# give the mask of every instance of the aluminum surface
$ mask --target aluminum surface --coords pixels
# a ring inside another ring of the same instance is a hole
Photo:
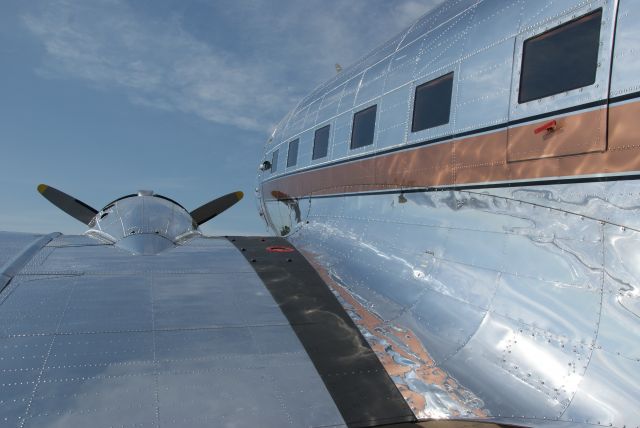
[[[613,38],[613,27],[615,20],[617,3],[609,0],[594,0],[585,2],[566,2],[575,4],[567,5],[562,2],[554,2],[547,8],[542,10],[530,2],[526,2],[525,15],[540,14],[537,22],[524,20],[524,29],[516,36],[514,69],[512,74],[510,119],[517,119],[528,116],[569,107],[603,99],[607,97],[609,90],[609,75],[611,62]],[[598,54],[598,64],[595,83],[587,87],[569,91],[542,99],[519,104],[518,97],[521,61],[524,40],[567,22],[577,17],[585,15],[601,7],[603,16]]]
[[[275,233],[289,238],[323,273],[362,330],[418,417],[481,419],[528,426],[640,426],[640,272],[637,268],[640,194],[637,181],[615,177],[598,183],[593,176],[616,171],[580,163],[603,162],[594,157],[571,161],[569,154],[607,151],[607,137],[623,134],[625,138],[615,150],[637,146],[637,134],[624,135],[635,109],[608,123],[605,99],[640,91],[637,18],[640,12],[637,2],[609,0],[530,1],[520,0],[451,0],[427,14],[403,33],[319,87],[303,100],[278,127],[264,149],[264,159],[289,140],[330,123],[332,128],[327,158],[273,173],[258,173],[258,182],[270,192],[260,195],[262,213]],[[517,104],[523,41],[597,9],[603,9],[598,65],[595,84],[524,104]],[[558,121],[583,105],[589,115],[574,121],[575,129],[564,128],[585,150],[537,152],[531,156],[510,157],[508,149],[520,134],[522,144],[546,144],[530,138],[537,126],[535,116],[558,110]],[[410,132],[415,87],[452,71],[455,76],[449,124],[415,133]],[[372,104],[378,104],[375,143],[357,151],[347,149],[353,114]],[[410,155],[383,163],[376,153],[432,140],[446,147],[435,160]],[[447,185],[446,191],[422,191],[423,175],[439,176],[438,162],[449,163],[450,175],[433,185]],[[571,174],[560,166],[582,170],[568,184],[536,184],[539,177],[555,181]],[[318,115],[292,122],[321,99]],[[475,131],[480,138],[450,143],[450,135],[470,135]],[[517,180],[528,167],[532,181],[524,188]],[[311,138],[301,138],[300,154],[310,152]],[[547,157],[547,163],[515,163],[510,161]],[[313,167],[315,172],[271,180]],[[292,196],[277,193],[278,185],[290,190]],[[448,190],[460,183],[476,189]],[[351,157],[361,155],[363,162],[349,162]],[[499,155],[482,157],[483,150]],[[335,162],[341,166],[320,168]]]
[[[184,208],[173,202],[157,196],[152,196],[150,191],[140,191],[138,195],[122,198],[110,204],[98,213],[89,225],[90,227],[86,234],[111,243],[134,254],[155,254],[173,247],[183,239],[189,238],[199,234],[197,227],[191,216]]]
[[[11,262],[13,258],[28,247],[31,243],[40,238],[41,235],[27,233],[7,232],[0,232],[0,242],[4,243],[0,247],[0,271],[4,270],[4,266]]]
[[[31,236],[24,234],[3,234],[8,238],[7,247],[3,252],[3,256],[12,255],[13,257],[6,261],[0,268],[0,293],[6,287],[16,274],[20,272],[24,266],[32,260],[35,255],[39,253],[42,248],[53,239],[61,234],[53,233],[48,235],[37,237]]]
[[[603,215],[615,219],[626,207],[613,204],[631,183],[617,182],[484,190],[480,193],[453,191],[404,194],[400,203],[398,194],[312,198],[307,216],[299,223],[284,215],[293,231],[288,238],[325,272],[372,344],[419,417],[515,418],[513,423],[528,424],[544,419],[584,424],[635,426],[640,422],[640,414],[632,404],[639,396],[640,340],[640,272],[636,267],[639,230],[609,223]],[[596,199],[570,200],[578,194],[612,195]],[[556,204],[544,205],[540,195]]]
[[[136,256],[114,245],[108,245],[86,236],[62,236],[50,242],[18,273],[0,296],[0,397],[0,418],[3,426],[25,427],[86,426],[101,427],[126,426],[341,426],[343,421],[323,383],[288,322],[251,266],[228,240],[197,238],[153,256]]]
[[[611,87],[611,95],[614,96],[624,95],[639,90],[640,57],[638,55],[638,46],[640,46],[640,34],[637,30],[638,19],[640,19],[640,10],[634,2],[626,1],[620,1],[619,7],[615,41],[616,45],[615,52],[615,59],[612,66]]]
[[[511,120],[606,98],[610,82],[612,96],[638,91],[640,87],[640,74],[633,71],[638,67],[635,54],[638,36],[633,23],[639,9],[631,1],[599,0],[538,1],[510,0],[450,0],[418,20],[413,26],[316,89],[295,108],[277,127],[265,148],[264,159],[271,159],[271,153],[296,138],[301,137],[300,153],[311,153],[313,131],[329,123],[335,130],[331,134],[327,159],[314,161],[313,165],[361,154],[497,124],[506,124]],[[596,83],[585,88],[569,91],[544,100],[521,104],[516,103],[523,40],[598,8],[603,8],[603,22]],[[410,133],[413,94],[416,86],[452,71],[456,73],[450,124],[416,133]],[[372,104],[382,105],[376,125],[376,143],[363,149],[359,153],[343,149],[350,130],[350,122],[354,113]],[[260,174],[265,179],[309,167],[310,161],[301,155],[298,166]],[[618,20],[614,53],[614,21],[617,16]],[[612,77],[607,72],[613,58]]]

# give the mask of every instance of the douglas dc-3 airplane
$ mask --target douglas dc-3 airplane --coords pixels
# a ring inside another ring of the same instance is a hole
[[[234,192],[191,211],[149,190],[126,196],[98,211],[56,189],[41,184],[38,189],[46,199],[90,227],[82,236],[0,233],[0,425],[15,427],[271,426],[318,427],[428,426],[640,427],[640,35],[640,3],[635,0],[449,0],[388,42],[313,91],[282,120],[265,146],[256,192],[262,216],[278,237],[204,237],[197,227],[237,202],[243,194]]]

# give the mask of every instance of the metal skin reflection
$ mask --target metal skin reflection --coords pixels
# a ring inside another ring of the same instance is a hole
[[[640,41],[638,4],[624,0],[555,1],[453,0],[430,12],[401,34],[313,91],[284,118],[265,147],[263,159],[281,156],[288,141],[299,139],[297,166],[258,173],[260,211],[275,234],[284,235],[314,264],[356,322],[418,418],[482,420],[524,426],[640,426],[640,208],[638,124],[640,63],[632,53]],[[603,10],[596,80],[592,85],[526,103],[517,102],[523,41],[597,10]],[[451,72],[455,73],[449,123],[419,132],[410,132],[415,87]],[[378,104],[375,141],[371,146],[349,150],[353,114]],[[314,131],[327,125],[332,128],[327,157],[312,160]],[[551,130],[535,131],[551,121]]]
[[[90,228],[85,234],[113,244],[134,254],[148,255],[155,254],[173,247],[178,243],[201,234],[188,211],[173,201],[148,193],[141,192],[137,195],[133,195],[114,201],[101,210],[89,224]]]
[[[640,206],[625,196],[638,193],[634,183],[615,182],[577,186],[563,185],[481,191],[406,192],[401,194],[312,198],[307,216],[298,224],[287,220],[280,225],[293,228],[288,238],[315,263],[363,331],[418,418],[518,419],[511,422],[526,425],[541,419],[619,425],[630,418],[636,418],[637,382],[635,367],[640,356],[637,339],[640,314],[637,251],[640,223],[623,227],[612,222],[619,216],[639,213]],[[278,202],[283,213],[291,206]],[[277,217],[294,220],[294,213]],[[596,213],[607,213],[607,218],[598,218]]]

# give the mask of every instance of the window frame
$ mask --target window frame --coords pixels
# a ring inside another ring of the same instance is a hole
[[[542,31],[529,36],[520,41],[519,45],[520,55],[519,60],[518,87],[516,103],[521,105],[555,96],[561,94],[590,87],[594,85],[598,82],[600,57],[602,53],[602,36],[603,28],[602,23],[605,16],[605,9],[601,6],[597,6],[592,9],[571,18],[567,20]],[[525,63],[527,51],[527,43],[545,36],[560,29],[571,25],[590,16],[600,13],[598,41],[596,56],[596,63],[593,80],[588,84],[580,86],[571,86],[556,92],[533,98],[522,99],[522,90],[525,79]]]
[[[451,115],[453,104],[455,74],[455,71],[453,70],[415,86],[413,93],[413,100],[412,98],[413,109],[411,117],[411,132],[412,134],[433,129],[438,127],[447,125],[451,123]],[[428,85],[432,85],[440,80],[448,79],[450,76],[451,86],[449,97],[449,106],[448,110],[447,121],[445,122],[434,124],[425,128],[415,129],[416,120],[418,93],[420,89]]]
[[[615,5],[607,0],[594,0],[589,3],[562,14],[546,17],[541,17],[530,23],[515,36],[512,66],[508,118],[509,122],[527,121],[531,117],[565,109],[571,109],[578,105],[594,102],[600,102],[608,98],[609,94],[610,76],[608,64],[610,64],[614,49],[613,39],[616,11]],[[522,60],[523,41],[601,8],[603,9],[599,54],[599,62],[603,65],[597,68],[596,83],[590,86],[551,96],[534,101],[521,104],[518,103]],[[510,125],[510,127],[518,126],[517,122]]]
[[[286,167],[287,168],[295,167],[297,165],[299,150],[299,145],[300,139],[296,138],[288,142],[288,145]],[[292,147],[295,147],[295,154],[293,162],[291,161]]]
[[[353,113],[349,148],[350,151],[357,150],[372,146],[375,144],[376,132],[376,128],[378,116],[378,104],[376,103],[362,109],[358,111]],[[374,110],[373,129],[371,141],[370,143],[363,145],[354,146],[354,142],[356,134],[356,123],[358,119],[371,110]]]
[[[279,152],[279,148],[272,152],[271,167],[271,174],[273,174],[277,172],[278,164]]]
[[[315,130],[314,134],[314,138],[312,150],[312,161],[323,159],[328,157],[329,149],[329,145],[331,137],[331,124],[327,124]],[[316,156],[316,149],[318,141],[318,133],[323,130],[328,128],[326,142],[324,150],[324,156]]]

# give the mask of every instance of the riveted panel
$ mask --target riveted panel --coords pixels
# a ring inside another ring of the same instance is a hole
[[[512,69],[514,38],[510,38],[462,60],[458,80],[457,110],[455,128],[456,132],[462,132],[483,127],[507,123],[509,115],[509,95]],[[473,37],[469,37],[469,42],[473,41]]]
[[[629,374],[638,373],[640,368],[640,361],[623,357],[597,348],[593,353],[586,373],[578,391],[566,412],[562,415],[562,419],[587,424],[596,424],[606,426],[628,426],[629,421],[636,421],[640,419],[640,410],[637,405],[638,384],[636,377]],[[610,368],[616,366],[616,371]]]
[[[283,314],[239,250],[226,240],[199,238],[155,256],[135,256],[111,246],[77,245],[69,238],[70,245],[56,245],[46,258],[28,266],[29,273],[18,272],[0,306],[4,329],[0,333],[0,373],[2,394],[0,417],[11,426],[155,426],[159,425],[222,426],[267,423],[317,426],[327,423],[339,426],[344,423],[316,370]],[[76,275],[62,273],[70,267],[76,268]],[[295,371],[297,378],[286,375]]]
[[[511,122],[533,116],[589,103],[595,103],[593,111],[579,115],[564,115],[560,114],[533,121],[529,124],[511,124],[509,131],[508,161],[516,161],[601,151],[606,150],[607,120],[606,108],[599,107],[608,96],[609,74],[609,65],[612,54],[613,30],[616,10],[612,2],[601,0],[587,3],[568,5],[562,4],[563,11],[554,11],[561,3],[551,2],[541,12],[545,19],[541,16],[530,25],[524,20],[520,34],[516,38],[509,118]],[[599,26],[599,43],[594,47],[598,49],[595,65],[595,77],[593,82],[575,89],[572,85],[565,91],[531,100],[524,100],[520,92],[524,73],[523,69],[525,44],[548,31],[558,32],[565,28],[585,28],[588,23],[597,18],[603,23]]]
[[[637,30],[637,24],[640,17],[640,10],[633,2],[625,1],[620,1],[618,4],[618,9],[615,37],[615,49],[612,60],[610,97],[614,97],[629,94],[640,90],[640,47],[640,34]]]
[[[358,106],[382,95],[384,89],[385,79],[391,58],[392,57],[387,57],[387,58],[370,67],[364,74],[356,97],[355,105]]]

